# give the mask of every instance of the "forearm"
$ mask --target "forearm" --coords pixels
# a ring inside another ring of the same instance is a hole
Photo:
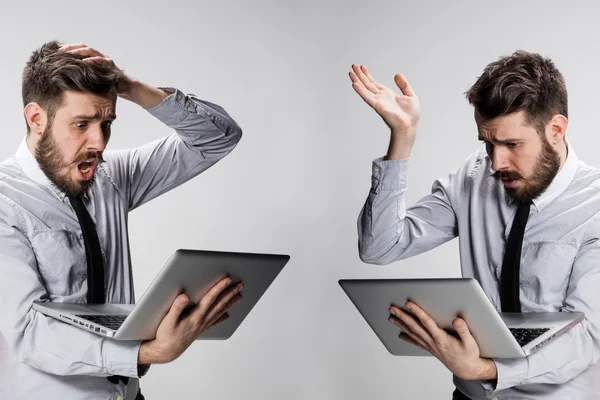
[[[117,342],[74,327],[33,311],[31,319],[21,335],[4,335],[15,350],[18,358],[27,365],[50,374],[65,376],[72,375],[101,376],[119,375],[131,377],[137,377],[137,355],[140,342],[130,341]]]
[[[156,106],[160,103],[171,94],[163,89],[154,87],[134,79],[130,79],[120,87],[119,96],[125,99],[133,102],[145,109],[148,109]]]
[[[388,264],[394,261],[421,253],[448,241],[456,236],[456,218],[446,188],[453,184],[454,178],[434,184],[432,194],[427,196],[410,208],[406,209],[404,193],[407,187],[409,160],[384,160],[378,159],[373,162],[371,190],[359,217],[358,223],[359,251],[360,258],[365,262],[375,264]]]
[[[497,382],[484,382],[484,387],[488,390],[503,390],[515,386],[531,384],[558,384],[566,382],[574,378],[583,372],[597,361],[599,354],[599,345],[590,336],[583,325],[579,324],[552,343],[526,358],[514,359],[496,359],[497,373]]]

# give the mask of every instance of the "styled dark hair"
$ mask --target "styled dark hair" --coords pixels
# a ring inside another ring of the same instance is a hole
[[[56,111],[62,103],[64,91],[70,91],[87,92],[101,96],[108,96],[111,90],[123,76],[121,72],[100,64],[81,61],[86,57],[57,50],[63,45],[56,41],[51,41],[44,44],[32,53],[24,69],[22,77],[22,91],[23,105],[25,106],[31,102],[36,102],[46,110],[50,124],[54,117]],[[27,124],[27,133],[31,130]]]
[[[471,88],[465,93],[469,103],[473,105],[477,113],[487,121],[499,116],[521,111],[525,111],[527,122],[533,125],[539,133],[543,134],[545,126],[553,115],[560,114],[568,118],[567,93],[566,86],[562,75],[551,60],[543,57],[539,54],[518,50],[511,55],[502,57],[486,66],[482,74]]]

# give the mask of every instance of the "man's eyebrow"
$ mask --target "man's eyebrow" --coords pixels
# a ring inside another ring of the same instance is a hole
[[[478,140],[488,142],[502,143],[502,144],[519,142],[522,140],[516,138],[500,139],[493,137],[491,139],[487,139],[479,135],[478,138]]]
[[[100,113],[95,113],[97,114],[90,115],[82,114],[72,117],[72,120],[93,120],[100,119],[101,117]],[[117,118],[116,114],[111,114],[107,117],[111,120],[115,120]]]

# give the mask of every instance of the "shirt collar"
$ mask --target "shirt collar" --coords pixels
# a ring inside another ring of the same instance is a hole
[[[537,197],[532,200],[532,202],[538,212],[555,199],[567,188],[572,181],[577,170],[578,159],[574,151],[569,142],[565,139],[567,146],[567,157],[563,165],[546,190]],[[516,201],[511,197],[507,195],[508,203],[511,204]]]
[[[62,191],[53,183],[49,179],[42,170],[41,170],[37,161],[30,150],[27,144],[26,137],[24,137],[19,146],[15,154],[15,158],[21,167],[25,175],[38,184],[49,187],[57,196],[62,202],[67,195]]]

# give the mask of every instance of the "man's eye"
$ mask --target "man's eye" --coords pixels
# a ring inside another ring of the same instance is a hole
[[[513,148],[517,147],[517,143],[512,142],[508,142],[510,143],[507,143],[507,145],[509,148]]]
[[[79,122],[75,123],[76,127],[81,128],[85,128],[87,125],[87,123],[85,122]]]
[[[114,122],[112,121],[106,121],[103,123],[103,127],[107,128],[112,126]]]

